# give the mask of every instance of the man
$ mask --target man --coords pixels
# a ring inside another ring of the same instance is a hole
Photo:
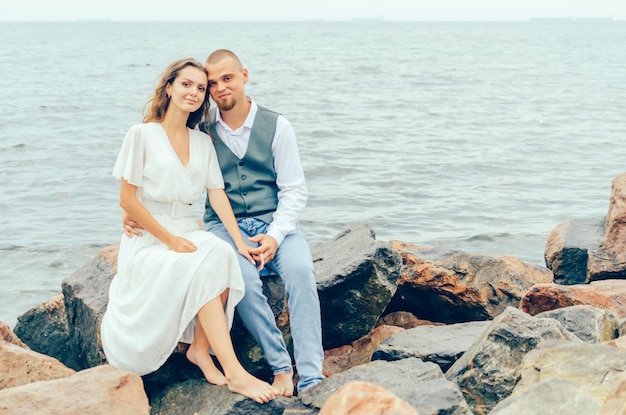
[[[225,189],[238,221],[243,237],[257,248],[250,251],[258,266],[239,256],[246,291],[244,299],[237,305],[237,311],[246,327],[260,345],[274,374],[273,386],[284,396],[292,396],[294,387],[291,360],[281,333],[262,289],[261,276],[269,272],[278,275],[283,281],[288,298],[290,325],[294,346],[294,356],[299,379],[297,390],[302,392],[323,380],[322,369],[323,356],[319,300],[310,250],[307,242],[296,222],[306,203],[307,191],[294,132],[291,123],[283,116],[257,105],[245,92],[245,85],[248,81],[248,72],[234,53],[228,50],[217,50],[208,57],[205,66],[208,72],[208,91],[220,111],[212,111],[210,124],[202,123],[199,128],[212,135],[225,183]],[[233,242],[207,200],[204,218],[205,228],[234,246]]]

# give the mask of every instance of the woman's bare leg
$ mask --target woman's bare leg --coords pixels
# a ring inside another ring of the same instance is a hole
[[[211,356],[208,351],[210,347],[209,341],[206,336],[199,319],[197,318],[194,338],[186,354],[187,359],[199,367],[209,383],[222,386],[227,384],[227,379],[218,369],[215,365]]]
[[[238,393],[254,400],[259,403],[265,403],[274,399],[278,391],[269,384],[253,376],[245,370],[238,360],[233,348],[227,321],[224,311],[224,306],[221,295],[210,301],[201,308],[197,315],[198,321],[205,333],[206,337],[222,367],[223,368],[229,390]]]

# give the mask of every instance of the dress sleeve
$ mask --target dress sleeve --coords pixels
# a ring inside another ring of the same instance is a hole
[[[216,152],[212,143],[209,139],[209,168],[205,185],[206,189],[224,188],[224,182]]]
[[[144,143],[142,129],[137,125],[130,128],[125,137],[123,143],[113,170],[113,176],[119,179],[124,178],[131,184],[138,187],[142,187],[142,182],[144,162]]]

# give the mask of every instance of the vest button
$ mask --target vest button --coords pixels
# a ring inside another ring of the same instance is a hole
[[[247,191],[243,191],[242,193],[245,197],[247,195]]]
[[[238,164],[239,166],[243,166],[244,164],[244,162],[243,161],[239,161]]]
[[[244,175],[242,175],[241,178],[242,180],[246,180],[246,176]]]

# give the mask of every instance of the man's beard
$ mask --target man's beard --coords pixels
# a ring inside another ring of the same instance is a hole
[[[221,111],[229,111],[234,108],[236,104],[236,100],[235,99],[231,97],[230,100],[224,100],[215,102],[220,110]]]

